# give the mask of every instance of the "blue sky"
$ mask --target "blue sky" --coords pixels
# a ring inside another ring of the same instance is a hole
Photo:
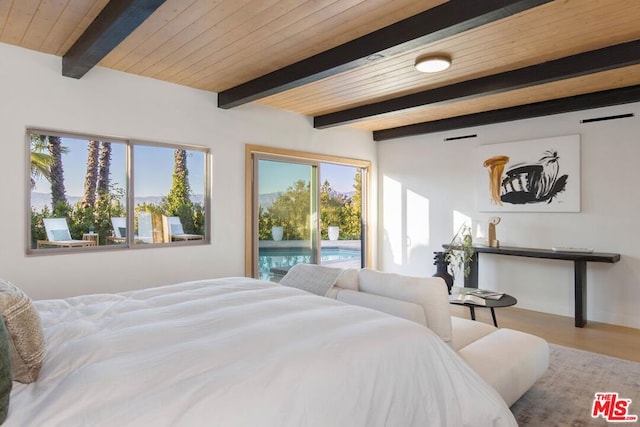
[[[171,187],[174,162],[174,149],[159,146],[134,145],[135,192],[136,197],[165,196]],[[260,193],[264,194],[284,191],[299,179],[309,180],[310,167],[306,165],[273,161],[260,161]],[[87,139],[62,138],[62,145],[69,150],[62,157],[65,179],[66,195],[80,197],[83,193],[87,158]],[[322,163],[320,169],[320,181],[328,180],[334,190],[344,193],[353,191],[354,178],[357,168],[349,166]],[[189,170],[189,179],[192,192],[196,194],[204,194],[204,153],[199,151],[188,151],[187,165]],[[111,182],[124,189],[126,181],[126,168],[125,163],[126,147],[124,143],[112,142]],[[35,192],[50,193],[50,183],[43,178],[36,182]]]
[[[135,196],[163,196],[167,194],[171,186],[174,162],[174,149],[165,147],[136,145],[134,149],[135,191]],[[66,193],[69,196],[82,196],[83,192],[87,158],[87,139],[62,138],[62,145],[68,149],[67,153],[63,154],[62,160],[64,172]],[[204,153],[199,151],[188,151],[187,166],[189,170],[189,180],[192,192],[198,194],[204,194]],[[125,144],[112,142],[111,182],[119,187],[124,188],[126,183]],[[46,179],[41,179],[36,182],[35,192],[50,193],[50,184]]]
[[[265,194],[285,191],[296,181],[302,179],[308,182],[310,175],[310,166],[301,164],[261,160],[259,170],[260,194]],[[322,163],[320,169],[320,177],[321,183],[328,180],[334,190],[344,193],[354,191],[353,184],[355,183],[354,178],[357,168],[348,166],[325,163]]]
[[[135,190],[135,196],[149,196],[166,195],[171,187],[174,164],[174,149],[170,148],[154,146],[146,146],[136,145],[134,152]],[[188,155],[187,160],[187,167],[189,171],[189,180],[192,192],[196,194],[204,194],[204,153],[199,151],[187,151]]]

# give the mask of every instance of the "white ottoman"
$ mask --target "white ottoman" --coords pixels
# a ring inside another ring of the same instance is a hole
[[[458,344],[460,348],[454,348],[461,357],[486,381],[495,388],[509,406],[516,402],[547,370],[549,363],[549,350],[547,342],[543,339],[530,334],[509,329],[498,329],[486,324],[458,318],[452,317],[453,335],[453,345]]]

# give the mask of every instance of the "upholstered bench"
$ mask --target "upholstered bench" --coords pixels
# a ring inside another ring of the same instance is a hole
[[[423,324],[438,335],[476,372],[500,394],[510,407],[547,371],[549,360],[549,349],[546,341],[533,335],[509,329],[499,328],[483,323],[451,316],[447,287],[442,278],[426,277],[413,277],[367,269],[350,269],[338,270],[318,265],[299,264],[291,268],[281,283],[296,286],[350,304],[366,307]]]

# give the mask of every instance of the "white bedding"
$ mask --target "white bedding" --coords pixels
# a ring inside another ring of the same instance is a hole
[[[41,315],[48,348],[38,381],[29,385],[14,383],[6,426],[281,426],[369,426],[516,426],[515,420],[501,397],[460,360],[457,355],[427,328],[409,321],[271,283],[245,278],[231,278],[193,282],[111,295],[104,294],[35,302]]]

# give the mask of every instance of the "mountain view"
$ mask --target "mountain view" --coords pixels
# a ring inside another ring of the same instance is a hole
[[[31,207],[38,212],[42,210],[46,206],[51,207],[51,196],[49,193],[33,192],[31,194]],[[163,196],[143,196],[134,198],[135,206],[143,203],[159,205],[161,203]],[[204,201],[204,194],[198,194],[192,196],[191,200],[195,203],[200,203],[201,205]],[[68,203],[72,206],[81,199],[81,196],[67,196]]]

